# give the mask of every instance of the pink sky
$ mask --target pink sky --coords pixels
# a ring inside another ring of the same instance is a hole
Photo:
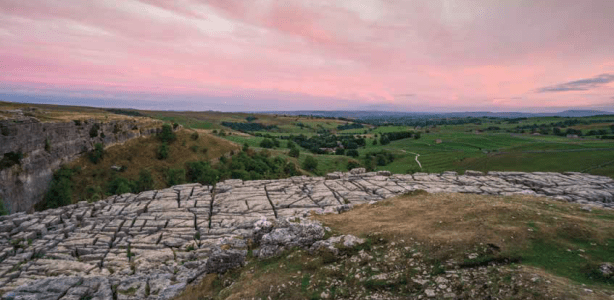
[[[397,107],[413,111],[453,111],[476,110],[508,111],[553,110],[579,108],[614,110],[614,0],[413,0],[357,0],[353,1],[311,0],[278,1],[266,0],[87,0],[0,0],[0,99],[10,100],[25,95],[41,99],[69,99],[86,104],[98,99],[114,106],[204,110],[267,110],[384,108]]]

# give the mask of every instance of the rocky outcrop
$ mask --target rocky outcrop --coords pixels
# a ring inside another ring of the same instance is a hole
[[[0,159],[16,156],[23,157],[13,163],[0,164],[0,196],[7,210],[12,213],[32,210],[33,205],[41,200],[52,178],[53,172],[63,164],[71,161],[83,153],[92,149],[96,143],[101,143],[108,147],[141,136],[145,136],[155,133],[162,124],[156,121],[137,122],[136,120],[117,120],[102,122],[93,120],[47,123],[40,122],[37,118],[23,116],[7,120],[0,120]]]
[[[535,195],[605,207],[613,207],[614,179],[578,173],[545,173],[491,172],[484,174],[459,175],[453,172],[438,174],[417,173],[412,175],[379,173],[365,173],[363,169],[347,173],[334,173],[326,177],[293,177],[288,179],[251,181],[227,180],[213,187],[196,184],[181,185],[162,190],[113,196],[95,203],[81,203],[30,214],[20,213],[0,218],[0,288],[4,293],[3,299],[37,299],[50,294],[49,299],[113,299],[169,299],[198,277],[207,273],[221,272],[243,265],[249,241],[260,245],[256,252],[264,258],[295,246],[320,252],[347,243],[360,243],[353,237],[333,238],[323,242],[324,230],[318,224],[300,221],[312,212],[320,213],[344,211],[355,205],[377,201],[420,189],[433,193],[450,192],[502,195]]]

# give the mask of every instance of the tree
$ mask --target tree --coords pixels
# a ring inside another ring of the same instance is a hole
[[[71,169],[63,165],[59,170],[54,173],[50,186],[50,187],[46,193],[44,199],[46,208],[55,208],[71,204],[73,187],[72,182],[72,176],[74,175],[75,169]]]
[[[121,176],[116,176],[109,182],[107,186],[107,190],[109,194],[117,195],[121,194],[134,192],[136,188],[136,186],[135,182],[131,181],[128,179]]]
[[[298,148],[291,148],[289,152],[288,153],[289,156],[293,157],[298,158],[300,154],[300,152]]]
[[[377,143],[377,139],[374,139],[372,144],[375,145],[379,144]]]
[[[92,127],[89,132],[90,137],[93,138],[98,136],[99,134],[100,125],[97,123],[95,123]]]
[[[380,144],[382,145],[386,145],[390,143],[390,140],[387,135],[382,135],[382,137],[380,139]]]
[[[94,149],[89,153],[89,159],[92,163],[96,164],[101,160],[103,159],[104,153],[104,148],[103,144],[99,143],[97,143],[94,145]]]
[[[176,140],[176,136],[170,124],[164,124],[161,131],[158,135],[158,138],[164,143],[171,143]]]
[[[141,169],[139,173],[139,177],[136,183],[136,191],[139,192],[150,190],[154,190],[154,181],[150,171],[146,169]]]
[[[352,150],[348,150],[346,153],[347,156],[356,157],[360,156],[359,155],[358,151],[354,149],[350,149]]]
[[[348,170],[353,170],[351,169],[357,168],[361,166],[360,163],[354,160],[348,160],[347,167]]]
[[[275,144],[271,139],[266,138],[260,143],[260,147],[265,148],[272,148],[276,145]]]
[[[198,140],[199,136],[198,132],[193,132],[191,135],[191,139],[194,140]]]
[[[198,182],[202,184],[212,185],[218,181],[220,177],[219,171],[212,168],[210,164],[206,161],[197,161],[193,162],[187,163],[187,179],[191,182]],[[222,162],[222,159],[220,159],[220,163],[224,164],[226,162]]]
[[[169,154],[169,148],[167,143],[163,143],[158,147],[157,154],[157,158],[161,160],[164,159],[168,158]]]
[[[6,208],[4,203],[1,197],[0,198],[0,215],[7,215],[9,214],[9,210]]]
[[[303,169],[311,171],[315,171],[316,170],[318,165],[318,161],[312,156],[307,156],[304,162],[303,163]]]
[[[183,169],[179,168],[177,169],[168,169],[165,173],[168,185],[171,186],[185,183],[186,181],[186,171]]]

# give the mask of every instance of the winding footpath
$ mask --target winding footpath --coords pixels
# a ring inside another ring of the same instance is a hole
[[[320,213],[334,213],[349,209],[354,205],[377,201],[419,189],[434,193],[468,193],[498,195],[534,195],[610,208],[614,207],[614,182],[611,178],[578,173],[554,173],[490,172],[486,174],[469,170],[463,176],[451,171],[438,174],[417,173],[393,175],[386,171],[366,173],[363,169],[355,169],[347,173],[332,173],[324,177],[294,177],[285,179],[249,181],[229,180],[219,183],[215,187],[198,184],[181,185],[161,190],[113,196],[94,203],[81,202],[77,204],[30,214],[21,213],[0,217],[0,289],[4,299],[169,299],[184,289],[187,284],[208,273],[222,272],[230,267],[229,262],[242,257],[246,252],[228,252],[224,246],[255,237],[260,223],[306,216],[312,211]]]

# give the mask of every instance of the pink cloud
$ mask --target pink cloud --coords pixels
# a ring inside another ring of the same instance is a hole
[[[610,50],[614,47],[614,26],[602,26],[611,22],[614,2],[605,0],[582,2],[568,0],[536,3],[530,1],[496,2],[484,0],[456,1],[457,6],[450,7],[450,1],[373,1],[372,5],[350,7],[344,2],[329,0],[283,2],[224,0],[186,0],[175,2],[156,0],[128,0],[116,3],[101,1],[4,0],[0,3],[0,86],[19,86],[36,92],[38,88],[64,90],[99,90],[104,93],[156,93],[170,96],[197,95],[237,99],[239,95],[258,94],[258,99],[274,99],[300,107],[302,99],[329,99],[330,108],[346,106],[348,98],[360,104],[392,103],[401,105],[431,107],[484,107],[507,108],[567,105],[600,105],[612,96],[612,86],[599,85],[584,93],[539,94],[535,90],[614,72],[614,56]],[[409,98],[396,95],[414,94]]]

